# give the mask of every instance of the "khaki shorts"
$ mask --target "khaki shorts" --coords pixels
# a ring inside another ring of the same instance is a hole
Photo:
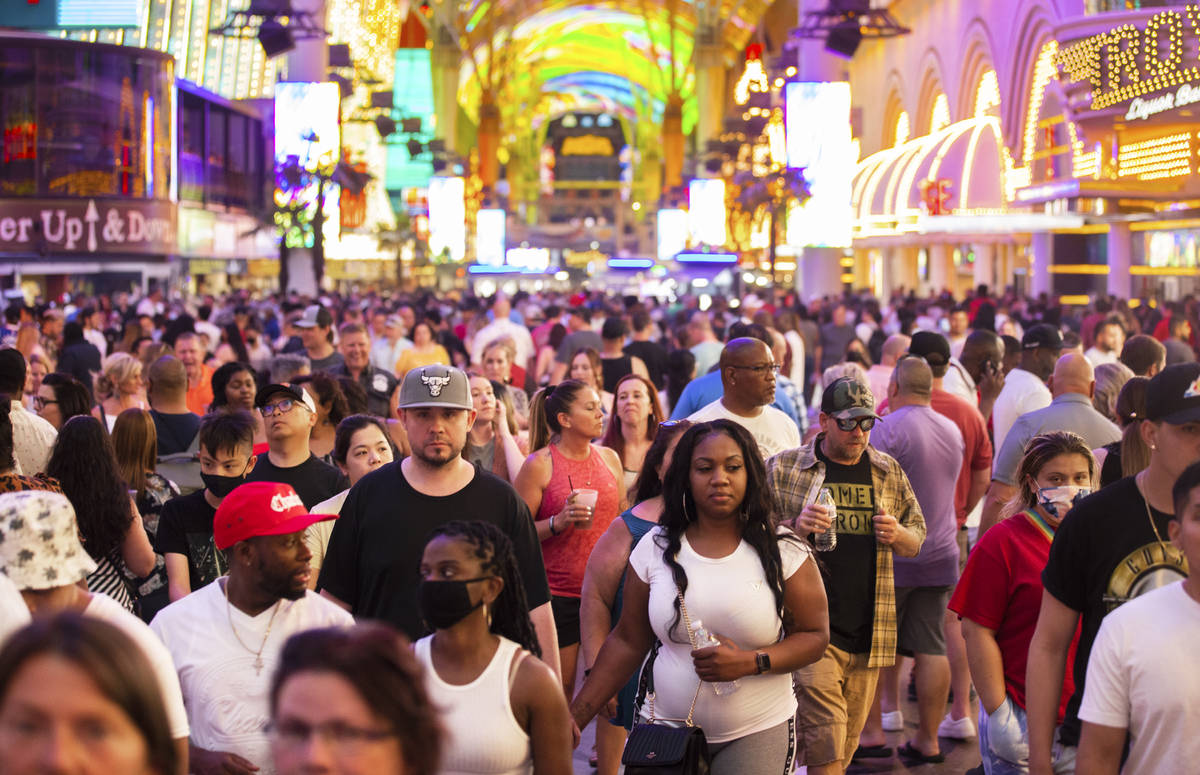
[[[859,738],[874,698],[879,672],[879,668],[867,668],[869,654],[850,654],[830,644],[819,661],[794,672],[794,684],[799,707],[797,713],[797,763],[816,766],[840,760],[848,768],[859,743]]]

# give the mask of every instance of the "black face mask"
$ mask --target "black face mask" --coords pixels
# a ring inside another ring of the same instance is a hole
[[[236,476],[228,476],[213,474],[201,473],[201,478],[206,488],[214,497],[223,498],[227,496],[235,489],[246,481],[246,475],[249,464],[249,459],[242,473]]]
[[[470,599],[468,584],[490,579],[493,576],[483,576],[478,578],[463,580],[421,581],[418,592],[420,612],[425,623],[434,629],[448,629],[461,621],[483,605],[483,600],[473,604]]]

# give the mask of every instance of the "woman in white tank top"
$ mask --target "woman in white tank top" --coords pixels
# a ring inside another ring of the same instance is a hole
[[[540,653],[510,541],[495,525],[482,522],[450,522],[438,529],[425,547],[420,569],[419,603],[424,620],[435,632],[415,643],[415,654],[426,669],[426,685],[433,705],[441,710],[440,720],[447,734],[440,775],[571,775],[572,726],[565,697],[555,673],[537,657]]]

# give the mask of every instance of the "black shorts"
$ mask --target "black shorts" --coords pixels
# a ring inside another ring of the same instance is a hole
[[[580,598],[552,596],[551,602],[558,640],[559,647],[563,648],[574,645],[579,644],[581,640],[580,629],[580,611],[581,603]]]

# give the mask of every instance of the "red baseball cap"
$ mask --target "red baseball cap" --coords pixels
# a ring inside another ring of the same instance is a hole
[[[337,518],[337,514],[310,514],[300,498],[290,485],[270,482],[250,482],[239,486],[223,499],[215,514],[213,528],[216,547],[223,550],[241,541],[258,536],[284,535],[300,531],[314,523]]]

